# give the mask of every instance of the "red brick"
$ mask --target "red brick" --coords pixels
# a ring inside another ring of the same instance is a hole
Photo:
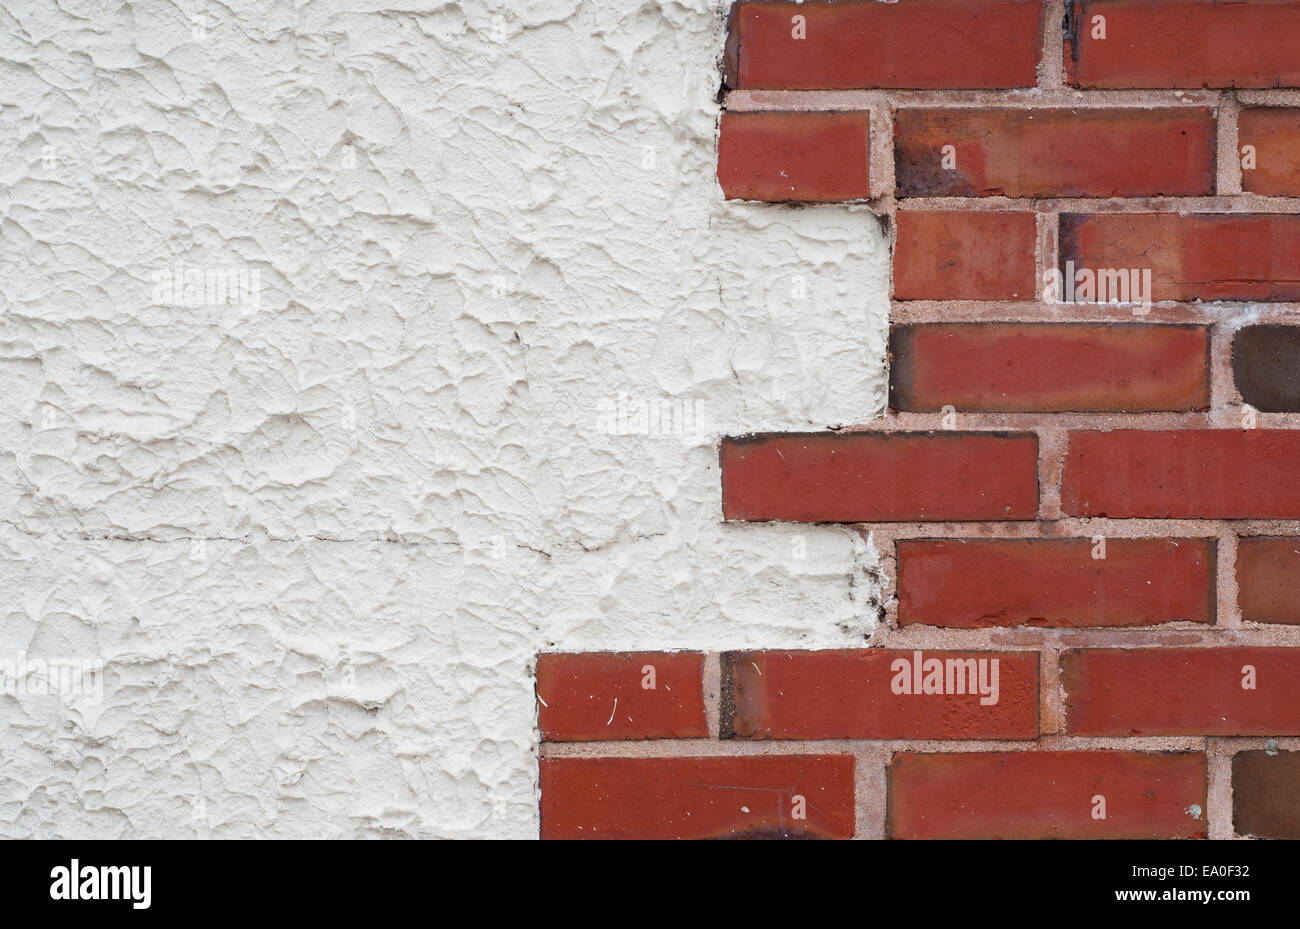
[[[631,758],[558,757],[540,760],[542,839],[850,838],[855,830],[853,759],[850,755],[755,756]],[[801,806],[805,818],[795,817]]]
[[[1238,117],[1238,149],[1248,145],[1254,148],[1254,167],[1248,169],[1243,166],[1242,177],[1243,190],[1264,195],[1277,196],[1300,196],[1300,108],[1243,108]]]
[[[721,115],[717,177],[727,199],[770,201],[837,201],[869,198],[869,114],[865,112],[725,112]]]
[[[895,215],[896,229],[893,263],[894,297],[898,299],[1033,300],[1036,293],[1036,224],[1033,212],[899,211]]]
[[[1236,754],[1232,759],[1233,819],[1235,831],[1240,835],[1277,839],[1300,839],[1300,752],[1250,751]]]
[[[1300,680],[1300,648],[1170,648],[1148,649],[1089,649],[1065,651],[1061,659],[1061,683],[1066,693],[1067,732],[1072,735],[1105,736],[1203,735],[1207,736],[1300,735],[1300,702],[1295,698]],[[1246,666],[1254,667],[1254,689],[1243,688]]]
[[[1038,728],[1038,655],[1031,652],[929,651],[868,649],[858,650],[734,652],[723,655],[723,737],[766,739],[1034,739]],[[942,671],[954,677],[941,683],[949,693],[915,693],[918,655],[923,671],[930,660],[943,661]],[[894,692],[905,685],[908,692]]]
[[[903,626],[918,623],[966,628],[998,626],[1138,626],[1177,621],[1213,622],[1215,605],[1214,585],[1215,541],[1203,538],[1106,540],[1104,560],[1092,558],[1096,545],[1089,538],[1072,539],[950,539],[898,541],[898,622]]]
[[[1224,214],[1126,213],[1122,214],[1063,214],[1060,218],[1060,244],[1062,273],[1066,278],[1065,263],[1071,260],[1078,269],[1151,269],[1151,299],[1180,301],[1203,300],[1291,301],[1300,299],[1300,215],[1274,214]]]
[[[1061,490],[1061,507],[1067,515],[1121,518],[1300,518],[1300,430],[1157,430],[1071,431]]]
[[[1300,43],[1300,7],[1287,0],[1090,0],[1073,6],[1084,11],[1077,30],[1077,62],[1067,41],[1066,66],[1074,86],[1094,88],[1300,87],[1300,61],[1294,50]],[[1093,16],[1105,16],[1105,39],[1093,39]]]
[[[537,678],[539,725],[544,741],[572,741],[671,738],[699,738],[708,737],[703,694],[703,655],[698,652],[646,652],[638,653],[613,653],[543,654],[538,657]]]
[[[1300,624],[1300,537],[1246,537],[1239,540],[1236,570],[1236,575],[1239,591],[1239,606],[1244,620],[1255,622]]]
[[[1037,438],[1031,433],[850,433],[764,434],[723,439],[720,450],[723,514],[725,519],[829,522],[997,520],[1034,519],[1037,512]]]
[[[1148,753],[1105,751],[1033,751],[992,753],[896,754],[887,770],[888,790],[887,834],[892,839],[980,839],[1205,838],[1207,833],[1203,811],[1206,807],[1206,760],[1203,753]],[[1094,819],[1094,809],[1106,817]],[[1095,797],[1104,798],[1104,810]]]
[[[933,411],[950,404],[958,411],[1175,411],[1206,409],[1209,402],[1209,332],[1208,327],[1130,324],[949,323],[901,326],[891,332],[890,405],[900,410]]]
[[[895,156],[899,197],[943,196],[1090,197],[1173,195],[1207,195],[1214,192],[1215,121],[1209,109],[1185,107],[1173,109],[1063,109],[1031,108],[979,109],[900,109],[895,118]],[[955,168],[942,167],[944,145],[955,148]]]
[[[730,85],[745,89],[959,88],[1005,88],[1034,86],[1041,49],[1043,8],[1039,0],[909,0],[905,3],[739,3],[733,10],[728,39],[728,72]],[[793,39],[795,14],[805,17],[805,39]]]

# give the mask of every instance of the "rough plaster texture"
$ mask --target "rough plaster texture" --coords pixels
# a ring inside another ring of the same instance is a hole
[[[210,5],[162,0],[9,0],[0,11],[0,656],[102,659],[104,697],[0,694],[0,835],[56,837],[536,836],[534,654],[541,649],[822,646],[859,644],[875,623],[874,551],[847,528],[721,524],[715,447],[718,433],[867,421],[883,410],[888,248],[879,222],[865,209],[724,204],[714,179],[721,3],[524,0],[508,3],[235,2]],[[260,307],[175,307],[155,302],[153,274],[175,264],[260,272]],[[707,425],[697,437],[602,433],[598,410],[619,398],[696,400]]]

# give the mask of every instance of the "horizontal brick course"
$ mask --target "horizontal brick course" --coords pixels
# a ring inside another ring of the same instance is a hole
[[[634,653],[544,653],[538,657],[537,682],[539,724],[544,741],[571,741],[668,738],[700,738],[708,736],[703,696],[703,654],[699,652],[642,652]]]
[[[907,108],[897,111],[895,123],[896,194],[901,197],[949,196],[970,197],[1136,197],[1160,195],[1209,195],[1214,189],[1215,121],[1209,109],[1188,107],[1172,109],[1139,109]],[[944,146],[951,146],[956,166],[944,168]]]
[[[1071,539],[945,539],[903,540],[898,543],[898,622],[904,626],[916,623],[967,628],[1024,625],[1056,627],[1149,625],[1182,620],[1205,623],[1214,622],[1215,542],[1211,539],[1106,539],[1103,548],[1089,538]]]
[[[1041,47],[1043,6],[1038,0],[909,0],[905,3],[738,3],[733,9],[727,53],[729,81],[736,87],[748,89],[949,88],[1005,88],[1034,86]]]
[[[1209,402],[1209,331],[1208,327],[1129,324],[936,323],[897,327],[891,334],[890,405],[901,410],[936,411],[949,404],[959,411],[1172,411],[1205,409]]]
[[[1286,0],[1089,0],[1072,4],[1077,29],[1073,52],[1067,43],[1066,66],[1074,86],[1090,88],[1168,88],[1229,87],[1256,88],[1300,86],[1300,61],[1294,53],[1300,42],[1300,7]],[[1094,38],[1096,16],[1104,16],[1105,38]]]
[[[1092,214],[1062,214],[1060,218],[1060,255],[1062,275],[1067,277],[1066,262],[1072,262],[1077,272],[1083,269],[1151,269],[1151,299],[1158,301],[1226,300],[1283,301],[1300,299],[1300,214],[1159,213]]]
[[[750,113],[723,112],[720,122],[718,164],[718,179],[726,198],[768,201],[835,201],[869,198],[869,114],[865,112],[800,113],[772,112]]]
[[[1037,512],[1037,440],[1031,433],[848,433],[770,434],[722,439],[721,452],[723,514],[725,519],[830,522],[1033,519]]]
[[[540,760],[541,838],[547,839],[851,838],[855,827],[853,759],[850,755],[768,755],[760,756],[629,758],[557,757]]]
[[[1067,696],[1066,717],[1068,734],[1092,736],[1204,735],[1227,736],[1300,734],[1300,702],[1295,698],[1300,681],[1300,649],[1252,647],[1179,648],[1169,647],[1144,649],[1080,649],[1061,653],[1061,684]]]
[[[1300,431],[1255,429],[1175,430],[1127,430],[1070,432],[1061,489],[1061,508],[1067,515],[1124,518],[1300,518]]]
[[[1038,655],[1024,652],[969,652],[866,649],[858,650],[736,652],[724,654],[724,736],[761,739],[919,738],[926,739],[1028,739],[1037,735],[1038,697]]]

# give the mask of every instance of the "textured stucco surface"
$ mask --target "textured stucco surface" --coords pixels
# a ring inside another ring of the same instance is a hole
[[[806,646],[859,644],[874,622],[873,552],[845,528],[721,524],[716,434],[866,421],[883,409],[888,249],[879,222],[866,210],[724,204],[714,179],[721,4],[562,0],[398,6],[364,2],[177,4],[160,0],[12,0],[0,12],[0,654],[103,660],[104,699],[0,694],[0,835],[49,837],[536,836],[534,656],[539,649]],[[175,307],[154,303],[154,271],[185,266],[259,270],[260,307]],[[707,427],[697,436],[607,434],[598,428],[599,407],[618,398],[696,400]]]

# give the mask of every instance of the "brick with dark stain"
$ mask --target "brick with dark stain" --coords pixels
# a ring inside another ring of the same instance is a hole
[[[1232,359],[1235,384],[1245,403],[1263,412],[1300,412],[1300,327],[1283,325],[1248,326],[1237,332],[1232,342]]]
[[[955,196],[964,197],[1137,197],[1161,195],[1209,195],[1215,190],[1215,118],[1207,108],[1185,107],[1158,109],[971,108],[955,109],[906,108],[898,111],[895,123],[896,178],[899,197]],[[946,146],[955,159],[953,168],[943,166]]]
[[[1234,830],[1240,835],[1278,839],[1300,839],[1300,752],[1290,751],[1285,752],[1249,751],[1234,755],[1232,766]]]

